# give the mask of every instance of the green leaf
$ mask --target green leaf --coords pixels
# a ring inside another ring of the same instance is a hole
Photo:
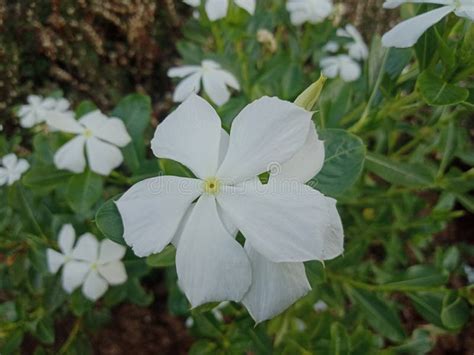
[[[470,308],[465,300],[459,297],[457,297],[455,292],[449,292],[443,300],[443,304],[441,314],[441,319],[446,328],[453,330],[462,328],[465,323],[469,320],[470,316]]]
[[[12,332],[6,336],[5,341],[0,344],[0,353],[3,354],[8,355],[13,354],[17,354],[16,350],[21,346],[23,339],[24,335],[22,330],[18,329]]]
[[[424,165],[398,162],[384,156],[373,153],[367,153],[366,160],[366,168],[373,173],[379,176],[385,180],[396,185],[399,185],[409,187],[427,187],[432,185],[434,181],[434,178],[430,170]]]
[[[423,98],[429,105],[438,106],[454,105],[465,101],[469,96],[469,92],[468,90],[446,82],[429,71],[425,71],[419,75],[417,85]]]
[[[153,299],[153,294],[148,294],[145,290],[141,285],[139,280],[137,278],[133,278],[127,282],[127,296],[130,301],[136,305],[144,307],[148,306],[152,303]]]
[[[67,189],[67,200],[71,208],[77,213],[84,215],[90,213],[92,207],[101,197],[103,190],[103,181],[101,177],[90,170],[88,170],[82,174],[74,175],[70,180]]]
[[[442,295],[438,293],[424,293],[416,294],[410,293],[406,295],[408,295],[417,311],[424,319],[433,324],[439,327],[443,327],[443,324],[441,320],[440,315],[442,307]]]
[[[76,117],[79,118],[93,111],[97,110],[97,106],[93,102],[89,100],[85,100],[85,101],[80,102],[75,111]]]
[[[173,245],[168,245],[164,250],[157,254],[151,255],[146,259],[147,264],[152,267],[161,268],[165,267],[172,266],[175,264],[176,249]]]
[[[329,353],[333,355],[343,355],[350,354],[350,340],[345,327],[339,323],[336,322],[331,325],[330,333],[331,337],[330,351]]]
[[[442,264],[444,269],[450,272],[452,272],[456,269],[459,264],[461,255],[457,246],[453,245],[453,246],[449,247],[444,254],[443,262]]]
[[[83,294],[81,289],[79,289],[72,293],[72,294],[69,299],[70,299],[70,307],[74,315],[78,317],[82,316],[85,313],[89,310],[93,308],[94,304],[95,303],[91,301],[86,298]]]
[[[361,139],[354,135],[344,130],[338,129],[325,129],[320,132],[320,137],[324,142],[326,152],[324,164],[322,170],[307,184],[329,196],[338,196],[353,185],[357,180],[362,170],[365,157],[365,147]]]
[[[52,318],[50,317],[46,317],[44,318],[43,318],[37,323],[34,335],[43,343],[48,344],[53,344],[55,339],[54,323]]]
[[[357,304],[358,304],[365,315],[366,319],[373,329],[394,342],[400,342],[404,340],[405,336],[403,328],[400,319],[395,310],[384,301],[374,294],[364,290],[354,288],[349,290],[349,293]]]
[[[28,187],[37,188],[54,187],[65,183],[70,177],[74,175],[73,173],[63,170],[58,170],[53,166],[35,166],[28,171],[23,178],[23,184]]]
[[[104,236],[113,241],[122,245],[127,245],[123,238],[124,230],[122,220],[120,214],[116,205],[114,201],[118,199],[120,195],[109,200],[101,206],[97,212],[95,217],[95,221],[97,226]]]
[[[382,285],[388,289],[399,290],[404,290],[406,291],[411,289],[415,290],[421,287],[432,287],[441,286],[445,284],[448,280],[448,276],[442,273],[434,267],[426,265],[416,265],[407,269],[407,271],[400,276],[396,278],[396,281],[390,282]]]

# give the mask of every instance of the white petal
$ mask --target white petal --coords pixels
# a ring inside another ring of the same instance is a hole
[[[73,247],[75,240],[75,231],[72,225],[70,224],[65,224],[67,225],[63,225],[59,233],[58,242],[61,251],[66,255],[70,255],[73,249]]]
[[[64,255],[52,249],[47,249],[46,253],[47,257],[48,270],[52,273],[56,273],[59,269],[64,263],[65,259]]]
[[[118,118],[109,118],[103,114],[98,110],[97,110],[87,114],[80,119],[80,123],[92,131],[94,136],[120,147],[126,146],[131,140],[123,121]]]
[[[108,263],[112,261],[116,261],[121,260],[124,256],[126,252],[126,248],[125,247],[114,242],[108,239],[103,239],[100,244],[98,262],[102,264]]]
[[[183,2],[189,5],[194,7],[198,7],[200,5],[201,1],[202,0],[183,0]]]
[[[195,73],[199,71],[201,71],[201,66],[193,65],[186,65],[184,66],[176,67],[169,69],[167,75],[171,78],[176,78],[174,77],[182,78],[190,75]]]
[[[86,276],[90,269],[90,265],[88,262],[72,260],[64,265],[62,276],[62,282],[63,288],[67,293],[71,293],[78,287],[83,283]]]
[[[16,165],[17,165],[18,159],[16,155],[12,153],[5,155],[2,159],[2,163],[4,167],[11,171],[15,169]]]
[[[176,86],[175,91],[173,95],[173,102],[182,102],[184,101],[193,94],[197,94],[200,90],[200,85],[202,74],[201,72],[197,72],[184,79]]]
[[[314,123],[311,121],[311,127],[304,145],[291,159],[282,164],[276,172],[271,172],[272,178],[277,178],[285,180],[294,180],[301,183],[305,183],[312,179],[321,169],[324,163],[325,156],[324,141],[319,140]]]
[[[20,176],[29,169],[30,166],[27,160],[23,159],[19,159],[17,164],[13,172],[19,176]]]
[[[184,228],[188,221],[193,209],[194,209],[195,203],[192,203],[188,208],[185,213],[180,224],[179,225],[177,230],[172,240],[171,239],[171,244],[177,248],[178,248],[179,242],[181,238]]]
[[[121,261],[114,261],[103,265],[99,265],[98,268],[99,274],[111,285],[118,285],[123,283],[127,280],[127,276],[126,271],[124,265]]]
[[[249,14],[253,15],[255,12],[256,4],[256,0],[234,0],[235,4],[247,11]]]
[[[361,73],[361,68],[359,64],[348,56],[342,55],[341,57],[341,61],[340,74],[342,79],[347,82],[351,82],[356,80],[360,77]]]
[[[455,6],[444,6],[442,7],[422,14],[400,23],[382,37],[382,42],[383,46],[388,47],[406,48],[414,45],[427,29],[439,21],[454,10]]]
[[[37,119],[36,114],[35,112],[29,111],[28,113],[24,113],[23,116],[20,112],[21,119],[20,120],[20,126],[24,128],[30,128],[34,126],[34,125],[38,123]]]
[[[74,138],[65,144],[55,153],[54,160],[55,165],[58,169],[62,169],[71,171],[75,173],[80,173],[84,171],[86,164],[85,156],[84,151],[84,147],[86,138],[81,135]]]
[[[209,20],[213,21],[226,17],[228,8],[228,1],[230,0],[207,0],[206,2],[205,9],[208,16]]]
[[[27,101],[28,103],[36,106],[36,105],[40,105],[43,100],[44,99],[40,96],[36,95],[30,95],[27,97]]]
[[[5,185],[8,181],[9,177],[8,170],[2,167],[0,167],[0,186]]]
[[[108,176],[111,172],[113,170],[121,165],[123,161],[123,156],[121,150],[114,145],[105,142],[93,137],[86,140],[86,149],[89,165],[92,171],[104,176]]]
[[[312,113],[301,108],[292,103],[275,98],[263,97],[244,108],[234,120],[231,129],[229,148],[226,156],[218,171],[217,175],[228,183],[237,183],[254,177],[269,170],[270,164],[283,163],[289,159],[303,146],[309,130]]]
[[[70,102],[67,99],[61,98],[55,100],[54,108],[55,110],[63,112],[68,110],[70,106]]]
[[[85,128],[71,115],[67,113],[59,112],[48,112],[48,116],[46,121],[48,125],[55,129],[63,132],[79,134],[84,132]]]
[[[230,96],[230,92],[226,85],[224,77],[216,70],[210,70],[203,73],[203,83],[204,89],[207,94],[210,98],[216,105],[221,106],[229,100]]]
[[[171,176],[160,176],[160,177],[144,180],[131,187],[116,203],[118,209],[122,218],[124,229],[124,238],[128,245],[132,247],[135,254],[141,257],[160,252],[173,238],[184,215],[191,204],[202,192],[202,181]]]
[[[96,270],[91,270],[84,282],[82,289],[83,294],[90,300],[95,301],[101,297],[108,289],[108,285],[105,279],[100,276]]]
[[[219,70],[216,70],[222,78],[226,85],[236,90],[240,90],[240,85],[236,77],[231,73],[225,70],[217,69]]]
[[[219,204],[250,243],[256,249],[267,258],[275,262],[289,262],[330,259],[343,252],[343,230],[341,221],[336,208],[336,201],[323,195],[310,187],[293,181],[281,181],[277,179],[270,179],[269,184],[263,185],[258,181],[253,181],[233,187],[224,185],[217,197]]]
[[[384,2],[383,7],[387,9],[392,9],[397,7],[405,3],[428,3],[433,4],[448,5],[453,4],[453,0],[388,0]]]
[[[306,277],[305,268],[303,263],[275,263],[266,259],[246,242],[245,249],[250,260],[252,269],[252,284],[248,292],[243,299],[242,302],[248,310],[254,320],[258,323],[272,318],[278,315],[311,290],[311,287]]]
[[[191,169],[195,175],[203,179],[215,176],[219,157],[219,151],[221,136],[221,122],[219,117],[213,107],[206,101],[196,95],[192,95],[183,103],[158,126],[151,144],[153,152],[157,157],[171,159],[179,162]]]
[[[468,1],[470,0],[466,0],[464,5],[459,6],[456,10],[455,13],[457,16],[466,18],[472,21],[474,21],[474,3],[470,2],[469,4]]]
[[[86,261],[93,263],[97,261],[98,259],[99,244],[95,236],[90,233],[86,233],[80,236],[72,253],[72,257],[75,259]]]
[[[203,194],[196,204],[182,234],[176,256],[176,266],[180,285],[193,307],[210,302],[217,302],[229,300],[240,301],[249,288],[251,281],[251,275],[250,264],[244,250],[240,245],[227,231],[220,220],[217,211],[215,197]]]

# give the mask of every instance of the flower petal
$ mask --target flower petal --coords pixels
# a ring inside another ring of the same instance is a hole
[[[127,274],[123,262],[119,261],[114,261],[103,265],[99,265],[98,268],[99,274],[111,285],[118,285],[124,283],[127,279]]]
[[[286,180],[294,180],[301,183],[305,183],[312,179],[321,169],[324,163],[325,153],[324,142],[319,139],[314,123],[311,121],[311,127],[304,145],[291,159],[282,164],[280,168],[275,172],[271,172],[271,177]]]
[[[70,224],[65,224],[67,225],[63,225],[59,233],[58,242],[60,249],[64,254],[65,255],[70,255],[73,249],[73,247],[75,240],[75,231],[72,225]]]
[[[208,102],[196,95],[192,95],[183,103],[158,126],[151,144],[153,152],[157,157],[171,159],[180,162],[192,170],[195,175],[203,179],[215,176],[219,157],[219,151],[221,136],[221,122],[219,117],[214,109]]]
[[[7,183],[9,175],[8,172],[8,170],[2,167],[0,167],[0,186],[5,185]]]
[[[281,181],[277,179],[270,179],[269,183],[264,185],[254,180],[238,186],[223,186],[217,198],[219,204],[254,248],[268,259],[275,262],[298,262],[312,260],[322,260],[335,257],[343,252],[343,227],[336,208],[336,201],[323,195],[310,187],[293,181]]]
[[[176,87],[173,96],[173,102],[182,102],[184,101],[193,94],[199,93],[200,89],[200,84],[202,76],[202,73],[199,71],[182,80]]]
[[[55,165],[58,169],[62,169],[71,171],[75,173],[80,173],[84,171],[86,164],[85,156],[84,151],[84,147],[86,139],[84,136],[81,135],[74,138],[65,144],[55,153],[54,157],[54,161]]]
[[[406,3],[428,3],[433,4],[448,5],[453,4],[453,0],[388,0],[384,2],[383,7],[387,9],[392,9]]]
[[[174,77],[181,78],[185,77],[200,71],[201,71],[201,66],[195,65],[185,65],[183,66],[170,68],[167,73],[167,75],[171,78],[176,78]]]
[[[231,129],[229,148],[226,156],[217,173],[218,177],[229,183],[238,183],[254,177],[269,170],[270,165],[276,163],[282,163],[290,159],[304,144],[309,130],[312,113],[301,108],[292,103],[275,98],[263,97],[244,108],[234,120]]]
[[[207,94],[210,98],[216,105],[221,106],[225,104],[229,100],[230,96],[230,92],[226,85],[225,78],[220,74],[221,70],[210,70],[203,73],[203,83],[204,89]]]
[[[341,55],[340,58],[340,74],[342,79],[347,82],[351,82],[356,80],[360,77],[361,73],[361,68],[359,64],[351,58],[350,57],[345,55]]]
[[[228,300],[240,301],[249,288],[251,281],[251,273],[249,261],[242,247],[227,231],[220,220],[217,212],[215,198],[209,195],[203,195],[197,202],[185,227],[179,243],[176,258],[176,265],[180,285],[193,307],[210,302],[216,302]]]
[[[47,249],[46,253],[47,259],[48,269],[51,273],[55,274],[64,263],[65,259],[64,255],[52,249]]]
[[[136,255],[141,257],[160,252],[172,239],[176,233],[186,211],[194,200],[202,193],[202,181],[195,179],[190,179],[171,176],[162,176],[142,181],[131,187],[116,203],[124,224],[124,239],[133,250]]]
[[[83,283],[86,276],[90,269],[90,264],[83,261],[72,260],[65,264],[62,274],[62,282],[63,288],[67,293],[71,293],[78,287]]]
[[[126,129],[124,122],[118,118],[110,118],[101,113],[98,109],[85,115],[80,119],[80,123],[92,131],[93,135],[96,137],[120,147],[124,147],[131,142],[131,138]]]
[[[256,0],[234,0],[235,4],[247,11],[249,14],[253,15],[255,12],[256,4]]]
[[[15,168],[14,169],[14,173],[19,177],[25,172],[29,169],[30,165],[27,160],[23,159],[19,159],[17,164]]]
[[[383,46],[388,47],[406,48],[414,45],[427,29],[438,22],[450,13],[454,11],[455,7],[453,6],[443,6],[443,7],[427,12],[402,22],[396,26],[391,30],[383,35],[382,40]]]
[[[99,251],[98,263],[105,264],[110,262],[115,261],[121,260],[124,256],[126,252],[126,248],[125,247],[114,242],[108,239],[103,239],[100,244]]]
[[[230,0],[207,0],[206,2],[205,9],[208,17],[210,21],[213,21],[226,17],[228,9],[228,1]]]
[[[11,153],[6,155],[2,158],[2,162],[3,166],[9,170],[14,170],[17,164],[18,160],[17,156],[15,154]]]
[[[60,131],[69,133],[80,134],[84,132],[85,128],[70,114],[62,112],[58,112],[50,111],[46,121],[49,126],[55,129]]]
[[[312,289],[306,276],[304,263],[275,263],[268,260],[260,254],[247,242],[244,247],[251,263],[252,271],[252,283],[250,289],[243,299],[242,302],[248,310],[254,320],[258,323],[272,318],[281,313],[299,299],[307,294]]]
[[[96,270],[91,270],[84,282],[82,289],[83,294],[90,300],[95,301],[101,297],[108,289],[108,285],[105,279],[100,276]]]
[[[72,253],[72,257],[78,260],[87,261],[93,263],[98,260],[98,256],[99,244],[95,236],[90,233],[86,233],[80,236]]]
[[[89,165],[92,171],[104,176],[108,176],[113,170],[121,165],[123,161],[123,156],[121,150],[114,145],[105,142],[93,137],[86,140],[86,149]]]

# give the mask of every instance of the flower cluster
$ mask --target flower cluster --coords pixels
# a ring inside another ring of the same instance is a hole
[[[24,159],[18,159],[16,155],[11,153],[3,157],[0,161],[0,186],[5,185],[11,185],[20,179],[23,174],[29,169],[29,163]]]
[[[82,285],[82,291],[85,297],[93,301],[99,299],[107,290],[110,285],[118,285],[123,283],[128,279],[124,265],[121,260],[125,254],[126,248],[107,239],[99,243],[94,235],[87,233],[81,235],[75,245],[76,238],[74,228],[69,224],[63,226],[60,231],[58,241],[60,252],[53,249],[47,249],[47,259],[49,271],[56,274],[62,266],[62,284],[63,288],[67,293],[71,293],[76,289]]]
[[[264,97],[250,104],[234,119],[230,135],[222,129],[220,118],[210,104],[196,95],[190,95],[157,129],[151,144],[156,157],[175,160],[187,166],[196,177],[161,176],[141,181],[128,190],[116,203],[122,218],[124,229],[124,239],[139,257],[161,252],[170,242],[177,247],[176,266],[180,285],[193,307],[210,302],[241,301],[256,321],[263,321],[277,315],[310,290],[303,261],[332,259],[343,252],[343,230],[335,201],[304,184],[318,173],[324,163],[324,147],[311,120],[312,114],[292,103],[275,98]],[[263,185],[257,176],[271,170],[269,182]],[[243,248],[236,238],[239,230],[246,240]]]
[[[306,21],[312,24],[316,24],[321,22],[329,16],[330,16],[333,10],[333,5],[332,0],[288,0],[287,5],[287,9],[290,14],[291,23],[296,26],[303,25]]]
[[[30,128],[38,124],[46,121],[51,114],[57,113],[61,113],[69,116],[74,114],[69,110],[70,106],[69,101],[63,98],[53,98],[49,97],[45,98],[35,95],[30,95],[27,99],[28,104],[20,106],[18,111],[18,115],[20,118],[20,125],[25,128]]]

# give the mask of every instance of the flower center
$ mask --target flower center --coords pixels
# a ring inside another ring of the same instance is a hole
[[[204,192],[210,194],[216,194],[219,192],[221,183],[220,182],[217,178],[213,177],[211,178],[207,178],[204,182]]]
[[[85,129],[85,130],[83,134],[86,138],[90,138],[94,135],[93,134],[92,130],[88,129]]]

